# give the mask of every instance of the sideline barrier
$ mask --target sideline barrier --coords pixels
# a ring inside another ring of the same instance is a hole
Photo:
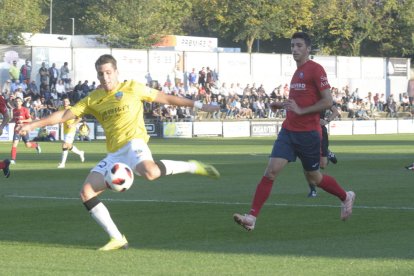
[[[280,130],[282,125],[282,120],[240,120],[218,121],[173,122],[163,122],[152,120],[146,120],[146,128],[149,136],[157,138],[181,138],[204,137],[213,136],[226,138],[231,137],[267,137],[276,136]],[[328,130],[330,135],[348,135],[371,134],[407,134],[414,133],[414,118],[381,119],[371,120],[352,120],[332,121],[329,126]],[[104,132],[100,124],[95,122],[87,122],[90,129],[89,139],[94,140],[105,140]],[[55,137],[57,141],[63,140],[63,129],[61,125],[46,126],[47,132]],[[3,133],[0,137],[0,141],[12,141],[13,137],[14,123],[10,123],[3,129]],[[33,139],[38,136],[39,129],[29,132],[29,138]]]

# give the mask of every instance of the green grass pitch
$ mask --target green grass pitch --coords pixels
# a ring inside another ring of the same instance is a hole
[[[414,135],[331,136],[331,149],[338,155],[338,165],[330,164],[325,172],[335,177],[345,189],[355,191],[357,195],[353,215],[347,223],[340,220],[340,203],[338,199],[320,190],[317,198],[307,198],[308,189],[299,162],[289,164],[281,174],[273,188],[272,194],[264,207],[253,232],[247,232],[232,221],[233,212],[248,212],[253,193],[265,169],[274,138],[224,139],[220,138],[172,139],[151,139],[150,145],[155,159],[189,160],[194,159],[214,164],[223,176],[216,180],[185,174],[170,176],[151,182],[138,177],[130,190],[124,193],[106,192],[100,197],[109,209],[114,220],[130,242],[130,249],[99,253],[96,249],[109,241],[106,233],[92,220],[79,199],[79,191],[88,172],[106,153],[104,142],[76,143],[78,148],[85,151],[86,163],[80,163],[78,157],[70,152],[65,169],[57,169],[61,154],[60,143],[41,143],[43,152],[39,155],[32,149],[19,145],[17,164],[12,167],[12,173],[9,179],[0,176],[0,275],[376,275],[414,275],[414,173],[403,168],[414,160]],[[11,143],[0,143],[0,159],[9,158]]]

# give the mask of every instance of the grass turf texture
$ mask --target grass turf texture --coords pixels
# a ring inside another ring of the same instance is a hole
[[[405,170],[404,166],[414,161],[414,135],[379,135],[375,136],[331,136],[331,148],[337,155],[339,161],[337,165],[330,164],[325,171],[336,178],[345,189],[356,191],[357,197],[353,215],[347,223],[340,221],[339,200],[320,190],[317,198],[307,198],[308,189],[299,162],[289,164],[277,180],[253,232],[246,232],[232,221],[233,212],[247,212],[257,183],[263,174],[274,138],[226,139],[221,138],[173,139],[152,139],[150,145],[155,159],[189,160],[194,159],[214,164],[223,176],[217,181],[191,175],[174,175],[150,182],[137,177],[131,189],[124,193],[105,192],[101,197],[121,231],[130,242],[130,249],[111,252],[99,252],[95,250],[108,241],[107,235],[90,217],[77,197],[84,179],[90,170],[106,154],[103,142],[77,143],[78,149],[85,150],[86,162],[81,164],[78,157],[70,152],[65,170],[56,168],[60,160],[60,143],[42,143],[42,154],[38,155],[32,150],[19,146],[17,164],[12,167],[12,176],[8,179],[2,177],[0,185],[0,275],[322,275],[412,275],[414,271],[414,210],[413,195],[414,189],[413,172]],[[1,158],[8,158],[11,143],[0,143]]]

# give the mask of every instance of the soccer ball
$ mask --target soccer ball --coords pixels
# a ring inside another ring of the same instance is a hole
[[[134,174],[131,168],[127,165],[123,163],[115,163],[112,167],[105,172],[105,176],[104,177],[106,186],[113,191],[118,192],[123,192],[127,190],[132,186],[134,178]]]

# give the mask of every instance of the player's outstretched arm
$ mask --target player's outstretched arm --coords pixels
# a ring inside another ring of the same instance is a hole
[[[165,94],[165,93],[160,92],[154,101],[155,102],[163,104],[175,105],[178,106],[184,106],[195,107],[207,112],[212,112],[220,110],[218,105],[204,104],[200,102],[191,100],[186,98],[179,97]]]
[[[31,123],[18,126],[17,131],[21,132],[22,133],[30,131],[34,129],[50,125],[52,125],[65,122],[66,121],[71,119],[75,119],[76,117],[69,108],[68,110],[63,110],[57,111],[46,117],[36,121],[32,121]]]

